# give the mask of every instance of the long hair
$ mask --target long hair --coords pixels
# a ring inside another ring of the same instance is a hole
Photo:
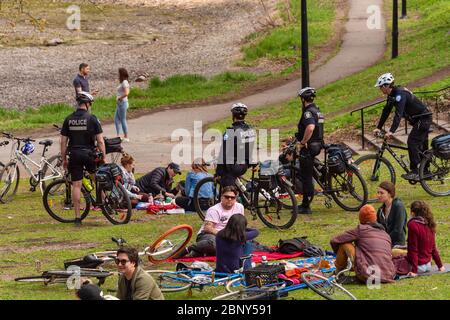
[[[385,190],[389,193],[392,198],[395,198],[396,193],[395,186],[392,182],[386,181],[384,181],[380,183],[379,187]]]
[[[241,243],[245,243],[246,239],[246,235],[245,233],[247,225],[247,221],[244,215],[238,214],[233,214],[229,219],[224,229],[218,232],[217,236],[230,241],[237,241]]]
[[[423,201],[414,201],[411,205],[410,209],[414,214],[414,215],[418,217],[422,217],[425,219],[428,226],[435,234],[436,230],[436,225],[431,209],[428,204]]]
[[[128,71],[124,68],[120,68],[118,69],[119,73],[119,78],[121,84],[124,80],[128,80],[129,78]]]
[[[207,165],[204,159],[202,158],[197,158],[199,159],[195,159],[191,166],[193,170],[202,171],[200,172],[208,173],[207,166]]]
[[[123,166],[127,166],[125,165],[130,164],[134,162],[135,160],[132,156],[126,153],[124,153],[120,161],[122,165]]]

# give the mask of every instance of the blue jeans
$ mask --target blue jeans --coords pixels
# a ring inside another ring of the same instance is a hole
[[[115,114],[115,122],[116,132],[118,136],[121,132],[122,130],[125,135],[129,134],[128,133],[128,129],[126,119],[126,115],[128,107],[128,101],[117,101],[117,106]]]

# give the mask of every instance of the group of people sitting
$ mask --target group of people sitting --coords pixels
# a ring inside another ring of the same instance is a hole
[[[423,201],[413,201],[410,206],[410,218],[408,222],[406,209],[401,200],[395,197],[395,186],[390,182],[382,182],[379,186],[377,193],[378,200],[383,204],[377,212],[372,205],[365,205],[360,209],[359,218],[359,224],[356,228],[335,236],[329,243],[336,254],[336,272],[346,268],[348,257],[351,261],[358,280],[364,283],[372,276],[379,275],[381,283],[393,282],[397,275],[403,275],[415,277],[419,274],[431,271],[431,260],[435,262],[439,271],[444,272],[445,268],[442,262],[435,242],[436,226],[432,212],[428,204]]]

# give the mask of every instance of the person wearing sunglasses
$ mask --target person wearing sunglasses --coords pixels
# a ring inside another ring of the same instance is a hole
[[[204,222],[198,233],[196,240],[196,243],[188,247],[177,256],[178,259],[184,256],[196,257],[207,256],[216,256],[216,234],[220,231],[225,228],[230,217],[236,214],[244,215],[244,206],[236,201],[238,193],[236,186],[228,186],[223,188],[221,198],[221,202],[209,208],[206,214]]]
[[[120,274],[118,282],[117,298],[121,300],[164,300],[164,296],[152,277],[143,270],[139,265],[139,260],[138,251],[134,248],[124,247],[117,250],[117,257],[115,261],[117,265],[119,274]]]

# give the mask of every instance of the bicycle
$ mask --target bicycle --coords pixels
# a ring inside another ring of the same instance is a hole
[[[367,203],[368,195],[367,185],[358,168],[353,162],[351,158],[351,152],[347,151],[342,151],[346,155],[341,155],[331,160],[338,161],[331,163],[329,155],[329,151],[333,149],[339,149],[346,150],[344,146],[332,144],[323,144],[324,154],[324,162],[314,157],[313,170],[313,178],[321,189],[315,189],[314,196],[325,196],[325,206],[330,209],[332,200],[344,210],[357,212],[361,207]],[[301,168],[297,165],[299,157],[296,151],[296,140],[292,140],[283,151],[284,154],[289,153],[293,155],[293,159],[284,167],[290,170],[290,182],[293,186],[295,194],[299,194],[304,193],[297,180]]]
[[[355,164],[359,166],[362,173],[368,185],[369,191],[371,195],[375,195],[379,184],[383,181],[389,181],[396,184],[396,173],[394,168],[390,161],[384,155],[385,151],[391,154],[394,159],[406,173],[410,173],[409,165],[404,160],[405,155],[399,155],[393,150],[396,149],[407,151],[407,147],[389,143],[384,132],[382,132],[375,137],[383,139],[382,145],[376,153],[363,156],[356,160]],[[434,196],[445,196],[450,195],[450,184],[445,185],[446,180],[450,181],[450,165],[449,161],[436,156],[431,149],[421,153],[422,159],[419,166],[419,180],[408,180],[409,183],[413,185],[420,182],[425,191]],[[444,191],[434,191],[433,183],[436,183],[436,187],[443,186]],[[373,203],[377,201],[376,197],[367,199],[369,203]]]
[[[283,174],[281,170],[276,171],[273,175],[265,175],[261,170],[261,162],[252,171],[250,181],[244,177],[237,177],[235,184],[239,191],[239,198],[244,207],[249,210],[254,220],[259,217],[264,224],[270,228],[283,229],[288,229],[294,224],[297,217],[297,202],[290,183]],[[196,211],[200,218],[204,220],[207,210],[212,206],[220,202],[221,187],[219,181],[219,177],[208,177],[199,181],[195,187],[193,200]],[[203,187],[207,187],[212,184],[213,195],[212,198],[203,198],[199,197],[200,191]],[[280,197],[281,186],[285,191],[286,196]],[[255,171],[258,171],[258,178],[255,177]],[[245,186],[245,184],[251,187],[249,191]],[[278,183],[273,183],[274,178]]]
[[[38,143],[44,146],[40,161],[38,162],[33,161],[29,156],[34,150],[33,142],[37,141],[30,138],[18,138],[9,133],[2,132],[3,136],[12,141],[11,147],[10,160],[3,168],[0,173],[0,202],[7,203],[11,201],[15,195],[19,185],[20,177],[19,162],[23,166],[30,176],[30,190],[35,191],[38,185],[42,194],[48,182],[62,177],[62,162],[60,156],[56,155],[48,158],[45,155],[49,147],[53,144],[53,140],[43,140]],[[35,173],[30,164],[39,170]],[[23,144],[21,149],[22,142]]]
[[[104,216],[114,225],[128,223],[132,214],[132,209],[131,202],[125,188],[120,181],[121,177],[120,168],[116,167],[111,176],[97,176],[93,185],[90,176],[85,173],[84,179],[88,183],[83,183],[81,189],[80,206],[81,220],[85,219],[93,206],[100,208]],[[49,215],[56,220],[63,223],[71,223],[75,222],[75,217],[72,210],[73,206],[72,197],[72,184],[67,173],[64,178],[56,180],[49,184],[44,191],[43,200],[44,207]],[[91,193],[95,189],[95,196]]]
[[[66,270],[50,270],[42,272],[42,274],[37,276],[28,276],[15,278],[15,282],[25,282],[29,283],[42,282],[46,285],[51,284],[60,283],[64,283],[69,284],[69,280],[71,283],[81,279],[79,278],[97,278],[99,287],[105,282],[106,278],[114,274],[114,273],[108,271],[96,269],[81,268],[73,268]]]

